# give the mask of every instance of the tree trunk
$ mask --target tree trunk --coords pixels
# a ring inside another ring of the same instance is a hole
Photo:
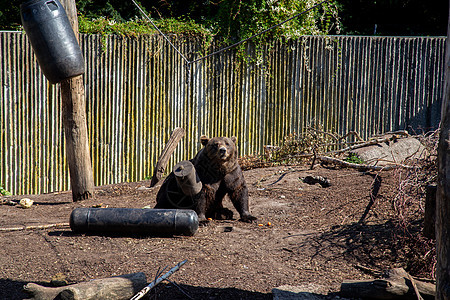
[[[93,196],[94,185],[91,162],[88,139],[86,116],[85,94],[82,75],[61,81],[62,113],[66,144],[66,155],[69,167],[72,195],[73,201],[87,199]],[[74,0],[60,0],[65,9],[75,34],[78,40],[78,25],[76,7]]]
[[[437,283],[437,292],[436,299],[450,299],[450,207],[450,105],[450,41],[450,20],[449,18],[448,29],[448,34],[446,44],[446,51],[444,69],[445,80],[441,114],[442,115],[441,126],[438,150],[438,187],[436,203],[436,241],[437,263],[436,267]]]

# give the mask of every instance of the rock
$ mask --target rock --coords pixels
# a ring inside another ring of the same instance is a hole
[[[29,208],[33,205],[34,201],[28,198],[24,198],[19,201],[19,205],[23,208]]]
[[[369,165],[375,165],[382,166],[387,165],[390,163],[403,163],[406,159],[413,158],[424,158],[427,153],[425,148],[420,141],[412,137],[403,138],[395,139],[391,141],[352,150],[351,153],[354,153]]]

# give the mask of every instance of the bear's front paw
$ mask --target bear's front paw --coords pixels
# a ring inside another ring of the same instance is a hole
[[[220,208],[222,209],[218,209],[215,213],[215,219],[220,220],[232,220],[233,218],[233,212],[230,210],[226,208]]]
[[[210,224],[210,220],[206,219],[204,220],[200,220],[199,222],[199,226],[202,227],[208,226]]]
[[[241,217],[239,221],[250,223],[251,223],[257,219],[257,218],[248,213],[249,214],[245,214],[241,215]]]
[[[205,226],[209,224],[210,221],[206,218],[205,214],[198,214],[199,225],[201,226]]]

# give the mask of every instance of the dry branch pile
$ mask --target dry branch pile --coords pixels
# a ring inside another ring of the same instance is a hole
[[[265,153],[261,155],[243,156],[240,160],[241,167],[245,170],[252,169],[252,168],[303,163],[310,161],[312,169],[316,163],[326,164],[330,164],[346,168],[354,168],[361,171],[386,171],[399,168],[411,169],[416,167],[406,164],[412,158],[420,157],[424,153],[413,153],[405,157],[400,157],[400,161],[396,156],[400,153],[390,155],[389,159],[382,155],[366,161],[361,158],[357,149],[366,148],[372,146],[378,146],[391,145],[404,138],[412,138],[416,141],[416,137],[412,137],[405,131],[399,131],[386,133],[382,135],[363,140],[357,132],[352,131],[342,136],[324,131],[318,126],[314,127],[308,127],[304,133],[300,134],[293,133],[286,136],[279,146],[268,145],[264,146]],[[423,151],[422,147],[415,152]],[[387,151],[391,151],[388,147]]]

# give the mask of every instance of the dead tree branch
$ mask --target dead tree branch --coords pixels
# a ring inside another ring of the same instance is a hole
[[[318,156],[318,157],[322,162],[334,164],[344,167],[348,168],[352,168],[356,169],[360,171],[387,171],[399,168],[401,168],[411,169],[415,167],[413,167],[401,164],[394,164],[394,163],[390,165],[384,166],[369,165],[352,163],[344,161],[339,159],[326,156]]]

